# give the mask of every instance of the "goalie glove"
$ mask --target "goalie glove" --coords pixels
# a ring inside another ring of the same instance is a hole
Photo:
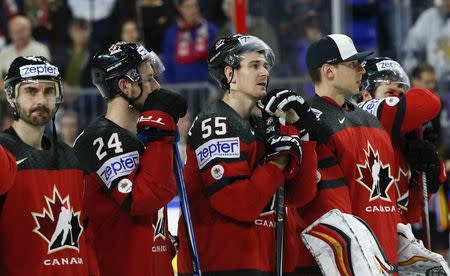
[[[398,239],[398,262],[397,268],[400,275],[450,275],[450,270],[447,263],[442,256],[427,249],[423,245],[421,241],[416,239],[409,224],[404,224],[400,223],[397,225]]]
[[[313,140],[315,140],[323,144],[327,144],[331,132],[328,128],[313,112],[306,101],[293,90],[285,89],[276,89],[271,91],[262,99],[258,103],[258,107],[273,116],[280,116],[281,113],[286,112],[286,123],[293,123],[298,129],[307,131]]]

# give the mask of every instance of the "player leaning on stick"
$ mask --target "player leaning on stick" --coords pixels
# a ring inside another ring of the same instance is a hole
[[[292,126],[280,126],[278,119],[265,115],[265,121],[251,113],[257,102],[265,96],[269,77],[269,70],[273,66],[275,58],[271,49],[266,43],[254,36],[236,34],[217,40],[211,49],[208,59],[209,72],[225,91],[223,98],[202,110],[193,123],[188,135],[187,146],[187,162],[185,168],[185,177],[200,261],[204,275],[273,275],[275,268],[275,231],[274,196],[281,184],[286,186],[286,205],[303,206],[314,196],[316,184],[316,156],[314,150],[315,142],[301,142],[298,137],[298,131]],[[285,249],[284,272],[294,272],[298,240],[291,212],[287,212],[285,222]],[[183,220],[179,224],[180,249],[178,257],[178,275],[192,275],[188,245]],[[289,130],[295,135],[289,136]]]
[[[77,156],[82,162],[86,176],[85,206],[90,225],[94,234],[94,247],[99,258],[99,266],[102,275],[173,275],[171,261],[174,254],[168,229],[166,204],[177,194],[173,166],[173,147],[177,120],[186,113],[186,103],[180,96],[162,89],[154,78],[165,69],[156,53],[147,51],[141,44],[118,42],[102,50],[93,57],[92,77],[94,83],[107,102],[107,111],[105,116],[100,117],[90,124],[78,138],[74,146]],[[136,137],[137,132],[141,141]]]

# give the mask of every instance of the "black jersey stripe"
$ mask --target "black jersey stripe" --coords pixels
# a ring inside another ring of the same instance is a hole
[[[247,175],[239,175],[241,176],[225,177],[215,182],[210,186],[205,189],[206,195],[209,197],[216,193],[225,187],[232,184],[234,181],[239,180],[247,179],[250,177]]]
[[[318,189],[336,188],[339,187],[346,186],[345,179],[343,178],[338,178],[340,179],[327,180],[323,180],[319,181],[318,185]]]
[[[338,164],[338,163],[335,157],[330,157],[325,159],[319,160],[318,165],[319,169],[325,170],[325,169],[329,168]]]

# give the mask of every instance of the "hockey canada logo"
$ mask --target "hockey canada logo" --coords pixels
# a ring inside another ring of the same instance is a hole
[[[357,164],[357,168],[359,172],[359,176],[356,181],[359,183],[369,191],[370,191],[370,196],[369,201],[380,199],[385,201],[392,202],[388,194],[390,187],[394,184],[394,180],[391,173],[391,168],[389,164],[387,165],[383,164],[379,157],[378,151],[374,151],[372,147],[368,141],[368,146],[367,151],[365,150],[366,159],[364,164]]]
[[[165,226],[164,207],[163,207],[158,210],[158,215],[156,221],[157,222],[153,224],[154,231],[154,235],[153,240],[155,240],[159,237],[165,239]]]
[[[80,211],[74,211],[71,205],[69,196],[62,198],[55,185],[54,187],[52,197],[51,198],[44,196],[46,204],[41,213],[37,212],[32,212],[32,215],[36,223],[36,227],[32,231],[36,233],[48,243],[48,254],[65,249],[71,249],[79,251],[79,239],[82,233],[83,228],[80,222]]]

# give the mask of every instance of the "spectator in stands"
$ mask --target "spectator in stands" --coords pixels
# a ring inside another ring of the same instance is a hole
[[[257,15],[247,15],[247,27],[248,33],[257,37],[258,37],[267,43],[272,49],[276,57],[279,57],[280,55],[277,37],[272,27],[263,16]],[[236,33],[234,22],[235,13],[234,10],[234,0],[223,0],[222,8],[224,13],[228,19],[228,22],[219,30],[218,37],[224,37]],[[271,72],[272,76],[275,72],[276,68],[273,68]]]
[[[175,24],[171,25],[166,32],[163,49],[164,64],[166,68],[164,79],[166,83],[206,82],[209,78],[208,72],[208,68],[206,60],[209,49],[213,44],[217,35],[217,30],[216,26],[204,19],[200,12],[197,0],[174,0],[175,6],[179,14]],[[184,90],[180,91],[187,100],[191,112],[194,116],[200,111],[200,105],[205,104],[208,98],[209,91],[203,88],[188,91]]]
[[[197,0],[174,0],[175,6],[179,14],[175,24],[171,25],[166,32],[163,49],[164,62],[166,69],[164,76],[166,83],[173,83],[192,82],[205,81],[208,79],[208,73],[206,60],[209,48],[213,43],[216,38],[217,32],[217,28],[212,24],[205,20],[200,13]]]
[[[69,34],[71,41],[71,45],[62,45],[55,49],[52,59],[53,59],[55,65],[59,68],[65,82],[65,88],[69,93],[73,88],[86,87],[93,87],[90,74],[90,58],[93,54],[90,48],[90,43],[91,31],[89,23],[83,19],[74,19],[71,23],[69,29]]]
[[[129,18],[122,22],[120,30],[121,30],[120,36],[120,40],[123,41],[132,43],[136,43],[140,42],[140,38],[139,29],[137,22],[133,19]]]
[[[32,31],[31,24],[28,18],[24,16],[19,15],[10,19],[8,23],[9,32],[11,40],[10,44],[0,51],[0,74],[3,79],[11,63],[16,57],[21,56],[43,56],[49,59],[50,55],[48,48],[44,45],[34,40],[32,36]],[[3,90],[3,81],[0,86],[1,90]]]
[[[411,78],[412,82],[412,87],[420,88],[435,91],[436,87],[436,76],[434,68],[430,64],[424,63],[422,63],[418,65],[412,70]]]
[[[58,116],[58,124],[57,126],[59,130],[59,134],[62,140],[67,144],[72,147],[79,133],[78,119],[78,115],[75,111],[67,110],[63,112]]]
[[[321,19],[316,14],[312,14],[305,17],[302,26],[303,32],[297,44],[297,56],[298,65],[297,69],[301,76],[308,76],[308,69],[305,61],[306,59],[306,53],[308,48],[310,44],[318,40],[323,37],[323,27],[321,24]],[[314,96],[315,93],[313,84],[309,80],[304,86],[304,95],[308,98]]]
[[[164,35],[167,29],[173,20],[172,9],[169,1],[155,0],[141,0],[138,7],[138,11],[140,12],[142,22],[145,22],[142,27],[143,34],[145,46],[153,49],[157,54],[161,53],[164,39]]]
[[[441,94],[450,92],[450,25],[450,0],[442,0],[440,6],[434,6],[422,12],[417,20],[409,31],[407,37],[404,47],[405,54],[404,67],[410,73],[414,67],[421,62],[426,62],[429,64],[433,64],[438,81],[438,89]]]

